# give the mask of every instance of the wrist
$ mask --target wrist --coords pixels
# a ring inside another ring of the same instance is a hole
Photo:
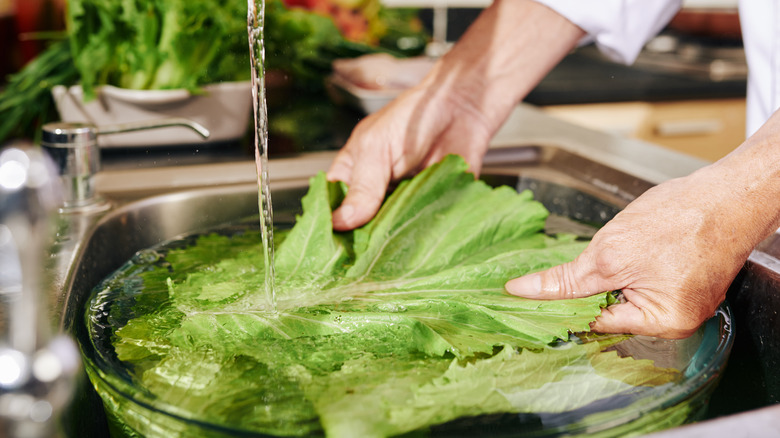
[[[449,53],[441,58],[422,84],[427,90],[436,90],[435,94],[438,98],[482,114],[494,130],[498,129],[510,112],[577,43],[584,35],[584,31],[550,8],[530,0],[496,0],[477,19]]]
[[[690,176],[697,179],[696,183],[706,191],[701,195],[710,200],[712,225],[717,234],[716,238],[730,243],[733,251],[744,252],[745,258],[753,248],[765,238],[780,227],[780,146],[780,132],[776,133],[771,129],[759,132],[721,160],[694,173]],[[766,125],[778,124],[779,120],[771,121]]]

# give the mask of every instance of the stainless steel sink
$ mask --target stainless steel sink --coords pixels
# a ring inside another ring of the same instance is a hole
[[[63,329],[79,337],[84,337],[82,320],[84,306],[93,287],[138,251],[178,236],[257,216],[257,185],[250,183],[229,183],[221,185],[178,190],[148,187],[139,191],[104,191],[103,195],[113,206],[106,212],[84,215],[79,214],[63,216],[54,269],[60,293],[58,313]],[[780,374],[774,373],[780,360],[780,336],[776,336],[780,323],[777,311],[780,307],[780,261],[772,254],[780,254],[780,240],[774,236],[759,248],[735,282],[729,294],[734,309],[737,338],[732,360],[712,401],[715,415],[722,416],[780,402]],[[531,189],[542,203],[558,217],[572,219],[597,226],[605,223],[629,202],[653,185],[616,169],[555,147],[543,146],[520,146],[493,150],[486,157],[483,178],[491,184],[507,184],[522,189]],[[273,201],[277,220],[290,221],[308,184],[307,177],[325,166],[321,156],[314,165],[303,155],[288,177],[272,181]],[[104,436],[107,430],[99,399],[84,378],[72,410],[65,418],[65,428],[70,436]],[[753,390],[746,395],[743,384]],[[748,383],[740,376],[750,376]]]

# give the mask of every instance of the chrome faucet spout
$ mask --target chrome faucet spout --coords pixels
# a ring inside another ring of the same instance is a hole
[[[41,287],[39,283],[43,272],[42,259],[50,227],[50,216],[59,203],[59,187],[55,184],[56,176],[50,162],[39,150],[32,149],[26,150],[12,147],[4,150],[0,156],[0,255],[5,262],[0,280],[0,295],[5,305],[3,310],[8,310],[4,317],[6,323],[0,331],[0,342],[27,355],[33,354],[38,346],[37,336],[48,336],[46,324],[37,316],[38,300]]]
[[[61,197],[56,170],[46,155],[38,148],[9,146],[0,151],[0,266],[0,436],[51,436],[54,413],[63,407],[70,395],[71,380],[79,366],[78,352],[69,338],[54,335],[54,322],[49,317],[49,298],[44,283],[44,268],[47,250],[52,240],[52,213],[60,204]]]

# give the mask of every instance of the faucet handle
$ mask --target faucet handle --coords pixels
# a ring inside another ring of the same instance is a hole
[[[98,135],[103,135],[175,126],[187,126],[205,138],[210,136],[210,131],[198,123],[188,119],[176,117],[100,126],[88,123],[70,122],[60,122],[50,123],[43,126],[41,146],[47,151],[56,164],[63,184],[65,209],[70,210],[93,206],[99,202],[94,185],[94,176],[100,169],[100,152],[97,141]]]
[[[110,125],[104,125],[96,128],[98,135],[119,133],[175,126],[182,126],[187,127],[199,134],[202,138],[207,139],[210,135],[210,131],[202,125],[192,120],[178,117],[165,118],[146,121],[129,122]]]

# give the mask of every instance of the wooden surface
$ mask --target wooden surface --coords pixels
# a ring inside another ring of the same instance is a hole
[[[709,161],[716,161],[741,144],[745,137],[745,101],[741,97],[732,99],[694,100],[660,102],[628,102],[547,106],[542,109],[551,115],[579,125],[631,138],[644,140],[680,152]]]

